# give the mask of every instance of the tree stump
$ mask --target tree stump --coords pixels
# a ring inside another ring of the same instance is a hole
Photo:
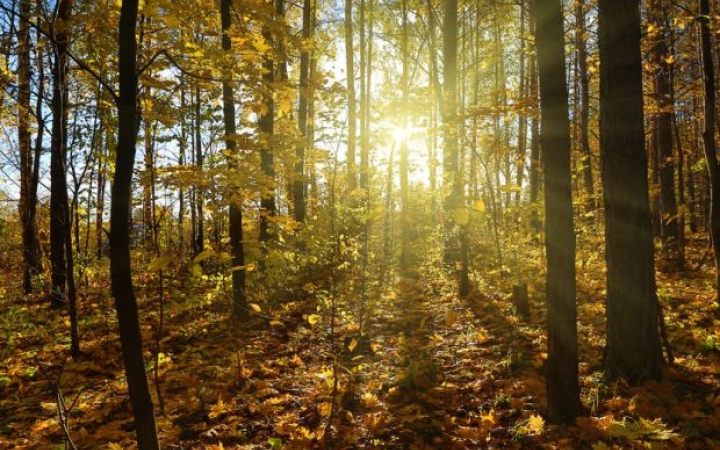
[[[512,303],[515,309],[516,313],[522,320],[527,321],[530,319],[530,309],[528,293],[528,288],[526,282],[521,284],[512,286]]]

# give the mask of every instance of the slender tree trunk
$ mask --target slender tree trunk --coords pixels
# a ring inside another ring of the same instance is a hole
[[[195,163],[198,174],[201,175],[203,171],[204,158],[203,155],[201,129],[202,120],[201,111],[201,102],[200,87],[197,83],[195,87],[194,110],[195,121],[194,125]],[[205,239],[204,230],[204,195],[201,188],[195,187],[195,208],[194,212],[196,217],[196,234],[194,242],[194,251],[196,255],[204,251],[204,243]]]
[[[309,143],[308,122],[310,88],[309,84],[310,66],[310,48],[304,48],[301,54],[299,88],[298,122],[301,140],[296,149],[295,176],[293,190],[295,221],[304,222],[307,210],[305,188],[307,182],[305,174],[306,149]],[[348,65],[351,69],[348,73],[348,97],[349,101],[348,118],[349,123],[348,128],[352,126],[354,131],[354,89],[350,89],[354,84],[352,74],[352,32],[351,25],[346,24],[346,41],[348,37],[348,28],[350,28],[350,49]],[[312,0],[303,0],[303,21],[302,36],[307,46],[312,34]],[[354,169],[352,165],[354,161],[354,135],[348,135],[348,175],[352,190],[353,184]],[[346,2],[346,17],[349,13],[348,6]],[[346,50],[349,43],[346,42]],[[351,164],[351,152],[353,160]],[[352,149],[350,144],[352,140]]]
[[[265,55],[263,66],[264,70],[263,78],[265,91],[263,98],[265,108],[264,113],[260,115],[258,122],[260,137],[260,144],[261,168],[264,178],[261,188],[259,239],[261,243],[266,243],[272,236],[272,217],[276,215],[275,194],[276,184],[275,179],[274,156],[274,149],[275,107],[273,95],[275,78],[275,60],[278,56],[274,54]],[[266,41],[274,47],[276,43],[272,32],[266,28],[263,32]],[[277,18],[277,14],[274,10],[273,19]],[[265,246],[261,246],[261,251],[266,250]],[[278,0],[274,0],[277,5]]]
[[[17,110],[18,120],[18,145],[20,156],[20,193],[19,212],[22,224],[23,260],[23,293],[30,294],[33,290],[33,280],[40,271],[40,263],[37,245],[37,225],[35,216],[30,214],[31,207],[29,202],[37,200],[31,197],[33,170],[33,160],[30,127],[30,87],[31,69],[30,28],[29,19],[31,12],[30,0],[20,0],[20,10],[18,32],[18,70],[17,74],[18,86]]]
[[[537,69],[537,59],[535,53],[531,54],[529,63],[530,101],[532,105],[531,124],[530,163],[530,181],[531,227],[534,233],[540,233],[541,221],[539,217],[539,207],[538,203],[539,197],[541,175],[540,158],[541,153],[540,144],[539,114],[538,111],[539,107]],[[534,12],[531,12],[529,23],[530,34],[535,38],[536,34],[536,20]]]
[[[599,0],[600,100],[600,137],[606,223],[607,296],[606,303],[607,329],[607,343],[605,355],[605,374],[611,380],[622,376],[631,383],[660,378],[662,357],[659,334],[659,306],[656,294],[653,237],[648,193],[647,162],[644,141],[642,74],[642,64],[640,48],[640,12],[638,0]]]
[[[580,129],[579,144],[582,171],[583,185],[588,198],[585,203],[587,211],[594,211],[596,208],[594,182],[591,163],[591,156],[589,140],[589,101],[590,97],[589,88],[589,80],[587,58],[587,42],[585,20],[585,5],[584,0],[579,0],[575,2],[576,36],[576,50],[578,69],[579,86],[580,90],[579,97],[580,104],[579,119],[578,125]]]
[[[35,110],[35,115],[37,123],[37,132],[35,137],[32,175],[28,198],[28,214],[27,212],[28,223],[33,224],[37,227],[37,193],[39,184],[40,170],[40,159],[43,149],[45,123],[43,112],[45,101],[45,81],[44,70],[45,64],[42,46],[38,46],[36,52],[37,82],[38,80]],[[38,265],[38,271],[42,271],[42,252],[38,240],[37,232],[34,237],[35,243],[36,254]],[[37,30],[37,38],[39,39],[41,35],[40,30]],[[41,0],[38,0],[38,7]]]
[[[137,67],[137,40],[136,35],[138,8],[138,0],[123,0],[120,13],[119,28],[119,95],[116,100],[118,111],[118,133],[114,182],[112,186],[111,209],[110,260],[112,291],[115,299],[125,372],[134,416],[138,448],[142,450],[160,450],[153,404],[147,380],[137,302],[134,291],[131,269],[129,224],[131,208],[132,179],[136,150],[136,141],[138,132],[137,109],[138,82]]]
[[[519,68],[519,102],[523,107],[518,113],[518,128],[517,167],[516,182],[518,189],[522,187],[525,173],[525,169],[527,138],[527,107],[526,103],[527,95],[526,64],[525,36],[526,32],[526,6],[525,2],[520,2],[520,33]],[[519,208],[522,193],[519,189],[515,196],[515,205]],[[475,102],[477,105],[477,81],[476,83],[475,93],[476,97]],[[475,47],[479,46],[477,36]]]
[[[67,301],[67,254],[65,250],[67,228],[70,227],[68,210],[67,177],[67,153],[68,77],[68,65],[67,54],[69,43],[69,22],[73,0],[61,0],[58,5],[56,17],[52,24],[55,57],[53,69],[53,97],[51,105],[53,121],[52,125],[51,154],[50,244],[51,250],[51,290],[50,294],[51,306],[55,308],[64,308]]]
[[[357,111],[355,87],[354,66],[353,28],[352,23],[353,15],[352,10],[353,0],[345,0],[344,20],[345,18],[344,27],[347,86],[348,110],[348,132],[347,155],[348,186],[350,190],[354,189],[356,185],[355,163],[356,153],[357,131]]]
[[[716,301],[720,299],[720,164],[718,163],[715,142],[716,98],[715,75],[712,54],[712,41],[709,23],[711,13],[709,0],[699,0],[699,19],[700,33],[704,88],[704,127],[702,137],[710,187],[710,232],[713,248],[715,267],[715,277]]]
[[[458,274],[458,288],[460,297],[469,294],[469,277],[467,259],[468,255],[466,229],[467,221],[463,220],[464,214],[457,214],[464,209],[462,175],[460,169],[460,157],[458,149],[458,131],[457,78],[458,0],[444,0],[445,17],[443,27],[443,44],[444,64],[443,69],[444,87],[443,91],[444,103],[443,123],[445,140],[444,157],[444,172],[443,183],[450,188],[444,202],[447,230],[446,255],[450,254],[452,263],[460,263]]]
[[[537,0],[535,5],[537,22],[536,42],[540,88],[543,159],[545,192],[547,271],[547,316],[548,338],[547,380],[548,396],[548,417],[554,423],[570,423],[582,412],[579,395],[575,256],[576,248],[572,206],[571,133],[568,115],[569,107],[564,46],[563,19],[560,0]]]
[[[402,235],[400,261],[400,272],[407,275],[411,269],[412,261],[410,246],[411,246],[411,228],[409,206],[409,148],[407,135],[409,123],[408,119],[409,111],[409,75],[410,67],[408,41],[408,7],[407,0],[401,0],[401,15],[400,46],[402,70],[400,83],[401,87],[401,93],[400,132],[399,152],[400,156],[399,170],[401,207],[401,231]]]
[[[245,290],[245,260],[243,238],[243,231],[242,208],[241,200],[231,199],[229,215],[229,231],[232,250],[233,314],[236,319],[245,320],[249,316],[249,312]],[[225,68],[224,73],[224,79],[222,84],[223,96],[223,109],[225,144],[227,150],[230,155],[235,156],[237,146],[234,137],[237,133],[236,124],[234,89],[232,83],[232,70]],[[221,0],[221,24],[223,32],[222,41],[222,48],[225,54],[229,55],[233,49],[228,31],[231,27],[231,0]],[[272,115],[269,120],[272,122]]]
[[[648,5],[648,13],[650,24],[654,25],[653,32],[648,34],[651,41],[651,60],[653,64],[654,92],[654,99],[657,110],[654,118],[655,146],[651,148],[657,152],[658,166],[658,178],[660,190],[660,214],[661,236],[664,250],[670,258],[677,262],[678,243],[679,239],[678,218],[678,213],[675,184],[675,169],[672,138],[673,96],[671,81],[671,66],[668,62],[669,54],[666,29],[664,19],[664,10],[668,6],[661,0],[651,0]]]

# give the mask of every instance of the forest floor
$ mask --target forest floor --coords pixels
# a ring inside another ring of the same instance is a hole
[[[441,268],[425,265],[416,277],[386,277],[384,288],[364,297],[367,321],[362,334],[348,317],[352,312],[342,287],[305,284],[303,299],[288,298],[280,306],[259,312],[251,322],[238,325],[228,320],[226,297],[167,278],[164,325],[158,348],[159,292],[150,278],[138,280],[149,374],[158,411],[158,425],[164,449],[304,449],[309,448],[378,449],[593,448],[720,448],[720,333],[708,259],[702,269],[675,275],[659,274],[659,293],[676,362],[665,367],[663,380],[632,388],[621,382],[609,385],[602,380],[601,361],[604,342],[603,270],[598,259],[579,258],[578,300],[582,398],[586,414],[571,426],[552,426],[542,418],[546,407],[545,382],[544,275],[538,264],[511,275],[491,270],[473,277],[475,291],[468,299],[457,298],[452,277]],[[67,356],[69,321],[36,298],[20,296],[19,267],[6,259],[0,271],[0,318],[0,448],[64,449],[66,432],[79,449],[133,449],[133,425],[122,366],[106,267],[88,272],[89,289],[80,289],[82,357],[74,360]],[[529,283],[532,315],[526,322],[515,316],[509,295],[513,283],[520,279]],[[64,428],[58,419],[58,404],[64,402]]]

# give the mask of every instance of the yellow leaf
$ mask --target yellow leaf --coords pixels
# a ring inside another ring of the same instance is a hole
[[[107,449],[110,450],[123,450],[122,446],[114,442],[110,442],[109,444],[108,442]]]
[[[469,214],[465,207],[460,207],[453,210],[453,221],[457,223],[458,225],[462,226],[466,225],[469,221]]]
[[[332,403],[328,402],[323,402],[318,405],[318,411],[321,417],[326,418],[330,417],[330,415],[332,411]]]
[[[275,320],[273,320],[269,322],[270,325],[274,327],[283,327],[285,326],[281,321]]]
[[[354,338],[348,343],[347,347],[348,351],[353,352],[356,347],[357,347],[358,343],[358,341]]]
[[[310,314],[307,319],[309,324],[312,325],[313,325],[317,324],[320,319],[320,316],[316,314]]]
[[[229,411],[228,407],[220,397],[217,403],[212,406],[208,415],[209,419],[213,419]]]
[[[171,256],[161,256],[156,258],[148,265],[147,270],[152,271],[158,271],[163,269],[169,265],[175,258]]]
[[[543,418],[539,415],[534,414],[529,418],[527,427],[529,431],[535,434],[541,434],[544,430],[545,423]]]
[[[194,257],[193,261],[194,263],[198,263],[202,261],[210,258],[214,256],[215,254],[216,253],[212,250],[205,250]]]
[[[481,414],[481,415],[478,421],[478,425],[483,429],[488,430],[496,424],[496,416],[494,410],[490,410],[487,414]]]
[[[169,27],[178,27],[181,23],[180,19],[176,16],[171,14],[168,14],[163,17],[163,22]]]
[[[473,204],[473,208],[476,212],[481,213],[481,214],[485,212],[486,208],[486,207],[483,201],[481,200],[476,200]]]
[[[258,304],[254,303],[249,303],[250,308],[254,311],[259,313],[260,312],[262,311],[261,307]]]
[[[248,265],[239,266],[235,266],[231,268],[231,271],[237,271],[244,270],[248,272],[253,271],[255,267],[254,264],[246,264]]]

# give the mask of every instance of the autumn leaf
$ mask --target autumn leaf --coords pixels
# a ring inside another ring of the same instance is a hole
[[[528,420],[527,426],[529,431],[534,434],[540,434],[544,431],[545,423],[543,418],[539,415],[533,413]]]
[[[147,270],[150,271],[157,271],[161,270],[165,268],[172,263],[176,258],[172,256],[167,255],[165,256],[161,256],[156,258],[148,265]]]
[[[309,316],[308,314],[307,320],[310,325],[314,325],[317,324],[320,319],[320,316],[316,314],[310,314]]]
[[[259,313],[263,310],[262,309],[258,304],[254,303],[249,303],[250,308],[254,311],[254,312]]]
[[[208,415],[209,418],[212,419],[216,418],[230,411],[230,408],[224,402],[222,398],[219,398],[217,402],[213,405],[212,405]]]

